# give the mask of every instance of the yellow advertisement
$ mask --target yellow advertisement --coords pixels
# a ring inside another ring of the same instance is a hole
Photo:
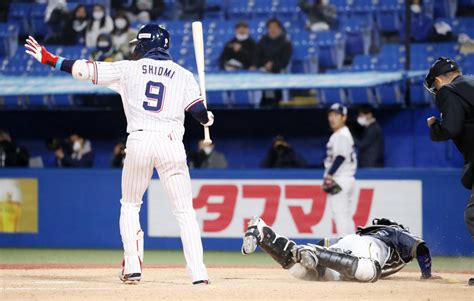
[[[37,179],[0,179],[0,233],[38,233],[38,184]]]

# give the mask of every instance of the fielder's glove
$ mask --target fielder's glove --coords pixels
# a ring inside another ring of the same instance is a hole
[[[33,37],[29,36],[26,41],[25,48],[26,48],[25,52],[33,57],[38,61],[43,64],[46,64],[52,67],[55,67],[59,57],[49,52],[45,47],[40,45]]]
[[[214,121],[214,116],[212,112],[211,111],[207,111],[208,121],[207,123],[203,124],[202,125],[206,127],[209,127],[213,125]]]
[[[325,177],[324,180],[322,188],[324,192],[328,193],[329,194],[334,195],[342,191],[342,188],[330,177]]]

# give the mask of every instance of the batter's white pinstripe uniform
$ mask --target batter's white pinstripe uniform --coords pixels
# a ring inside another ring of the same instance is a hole
[[[112,63],[94,63],[95,70],[94,83],[111,88],[121,95],[128,125],[126,130],[129,134],[126,147],[126,155],[122,175],[122,190],[120,228],[124,249],[124,274],[141,273],[141,266],[143,259],[143,232],[140,227],[139,214],[143,196],[152,177],[153,169],[157,169],[161,182],[164,186],[172,203],[173,212],[179,224],[187,267],[193,281],[207,280],[208,276],[203,260],[203,250],[198,223],[193,209],[191,183],[186,160],[186,155],[182,140],[184,129],[185,110],[202,100],[198,84],[191,73],[170,60],[141,59],[137,61],[123,61]]]
[[[353,219],[352,204],[354,196],[355,174],[357,167],[357,160],[355,151],[353,138],[348,128],[345,126],[336,131],[332,134],[327,145],[327,156],[324,161],[325,171],[325,175],[327,174],[337,156],[343,156],[345,159],[333,176],[334,181],[341,186],[342,191],[334,195],[328,194],[328,203],[331,209],[336,226],[338,236],[340,237],[354,233],[355,229],[355,225]]]

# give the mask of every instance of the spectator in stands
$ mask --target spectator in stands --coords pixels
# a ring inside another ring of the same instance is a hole
[[[78,44],[85,45],[85,38],[86,30],[88,23],[88,15],[87,11],[86,6],[82,5],[78,5],[73,12],[66,23],[64,31],[64,39],[66,45],[74,45]]]
[[[252,65],[255,52],[256,48],[256,44],[253,38],[250,36],[248,24],[245,22],[238,22],[235,27],[235,37],[231,40],[226,43],[222,52],[219,59],[220,68],[229,71],[237,70],[242,69],[248,69]]]
[[[67,40],[64,34],[64,30],[65,23],[68,17],[68,13],[66,4],[66,0],[48,0],[48,4],[45,13],[45,21],[48,25],[49,30],[45,37],[45,44],[64,44]]]
[[[410,39],[414,41],[421,41],[426,40],[428,36],[433,25],[433,18],[424,11],[422,0],[411,0],[410,11],[411,9],[411,19],[410,26],[411,30],[410,35]],[[404,37],[405,35],[405,22],[402,22],[401,27],[401,36]]]
[[[0,167],[29,167],[29,155],[28,151],[24,148],[16,144],[11,137],[9,133],[5,130],[0,130]]]
[[[116,50],[112,42],[112,35],[105,33],[103,33],[98,36],[96,49],[91,55],[91,59],[95,61],[113,62],[123,60],[123,56],[120,52]]]
[[[185,20],[202,20],[204,14],[206,1],[204,0],[179,0],[180,8],[180,19]]]
[[[133,40],[136,37],[137,31],[131,28],[130,29],[130,24],[129,20],[127,16],[124,12],[118,12],[114,19],[114,30],[112,33],[112,40],[115,50],[122,54],[123,59],[130,59],[131,55],[131,50],[129,41]]]
[[[111,33],[113,30],[113,21],[111,17],[107,14],[104,6],[99,4],[93,5],[92,18],[89,22],[86,32],[86,46],[90,48],[95,47],[97,42],[98,36],[102,33]]]
[[[356,144],[359,150],[358,159],[358,166],[362,168],[384,167],[384,142],[383,131],[381,127],[374,116],[374,110],[372,106],[368,105],[363,106],[359,107],[357,121],[359,125],[363,127],[363,131],[359,139],[356,139]]]
[[[268,152],[266,156],[261,163],[261,167],[266,168],[303,168],[307,166],[305,159],[295,152],[291,145],[287,142],[283,136],[279,135],[274,138],[271,149]]]
[[[256,55],[254,59],[254,63],[251,69],[258,69],[265,72],[280,73],[284,71],[288,66],[292,53],[292,44],[288,39],[281,23],[278,19],[274,18],[267,21],[267,34],[264,35],[257,44]],[[281,91],[264,91],[261,103],[262,106],[271,106],[277,104],[281,99],[282,95]]]
[[[433,25],[427,38],[428,41],[437,42],[446,42],[455,41],[458,39],[457,35],[453,33],[452,28],[449,24],[444,21],[437,21]]]
[[[318,1],[299,0],[299,5],[301,9],[307,16],[307,27],[310,31],[314,32],[325,31],[329,30],[337,25],[337,13],[335,5],[331,5],[329,0],[316,0]]]
[[[70,148],[59,147],[55,151],[56,162],[59,167],[84,168],[89,168],[93,166],[94,156],[91,145],[91,142],[78,134],[73,134],[69,137],[68,141]]]
[[[125,158],[125,147],[126,149],[125,141],[121,141],[115,145],[111,162],[111,167],[118,168],[119,168],[123,167],[123,163]]]
[[[198,151],[191,155],[190,166],[192,168],[227,168],[227,161],[225,157],[222,153],[215,150],[215,144],[207,145],[204,144],[204,140],[200,140],[198,146]]]
[[[141,24],[146,24],[153,20],[159,18],[162,14],[165,8],[164,1],[162,0],[134,0],[133,5],[130,10],[128,10],[132,12],[132,15],[128,17],[132,20],[137,21]]]

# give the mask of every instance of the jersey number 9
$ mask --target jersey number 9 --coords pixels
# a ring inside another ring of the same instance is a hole
[[[157,82],[149,81],[146,86],[145,96],[147,97],[147,101],[143,101],[143,108],[148,111],[158,112],[162,110],[163,102],[165,94],[165,89],[164,85],[160,82]]]

